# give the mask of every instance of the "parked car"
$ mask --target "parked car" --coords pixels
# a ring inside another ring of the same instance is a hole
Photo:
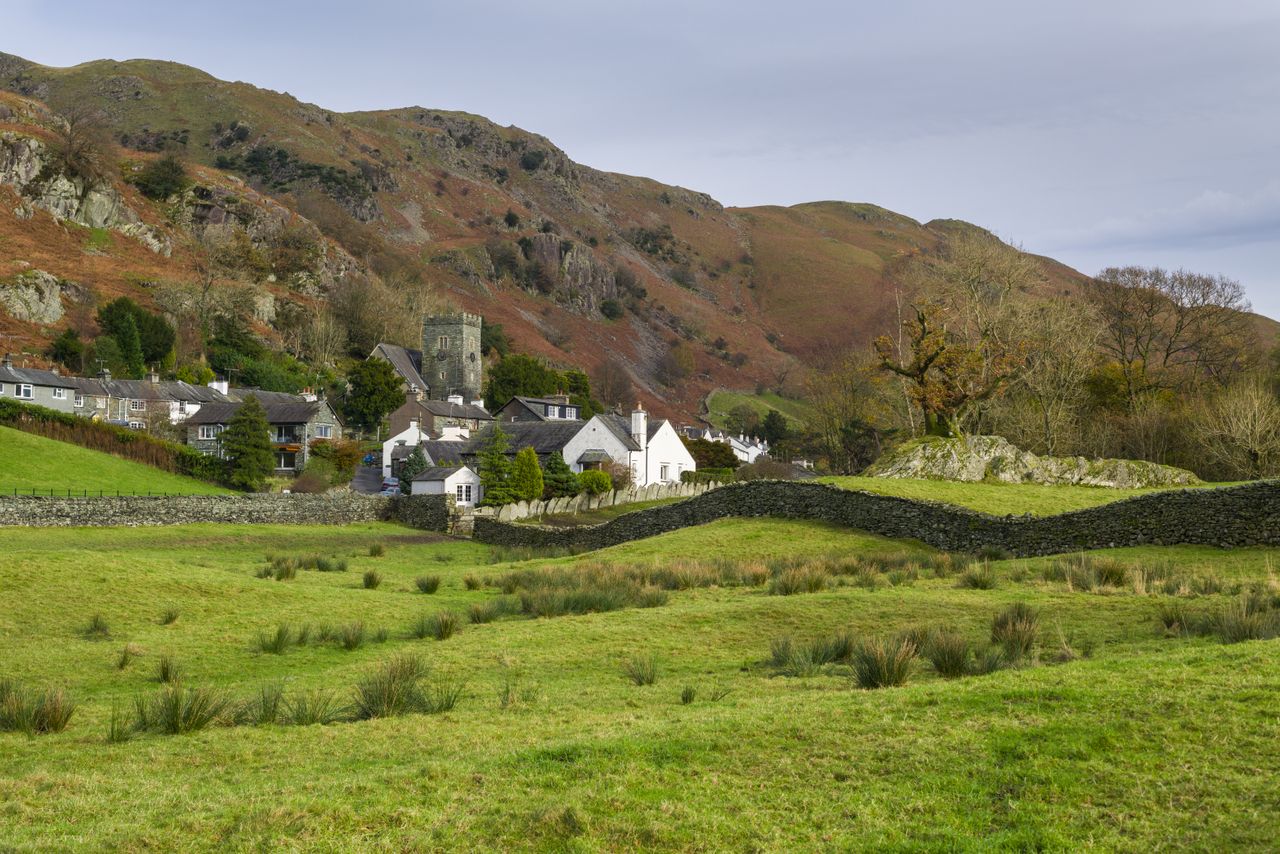
[[[400,485],[400,480],[397,478],[384,478],[382,482],[382,486],[384,489],[389,488],[394,488],[399,489]]]
[[[398,485],[391,487],[384,487],[378,494],[379,496],[392,497],[402,495],[402,491]]]

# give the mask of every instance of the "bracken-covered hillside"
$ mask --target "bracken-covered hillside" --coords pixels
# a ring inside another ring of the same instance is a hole
[[[175,280],[252,289],[258,333],[277,346],[290,347],[298,314],[319,311],[352,276],[374,281],[384,294],[424,287],[448,302],[502,324],[518,349],[591,370],[609,356],[625,364],[641,398],[665,414],[693,415],[709,389],[775,387],[807,367],[867,343],[893,323],[900,272],[911,257],[937,253],[948,234],[976,227],[950,220],[921,223],[869,204],[822,202],[794,206],[726,209],[707,195],[641,178],[602,172],[575,163],[547,138],[469,114],[420,108],[341,114],[244,83],[228,83],[186,66],[161,61],[98,61],[59,70],[0,53],[0,278],[10,289],[0,308],[0,333],[12,336],[9,348],[39,351],[53,334],[105,298],[125,294],[151,306]],[[49,127],[88,108],[105,115],[121,163],[120,176],[106,192],[31,181],[48,160]],[[148,201],[123,179],[162,152],[183,158],[195,185],[164,201]],[[399,318],[352,335],[351,353],[382,336],[412,344],[412,325]],[[1071,291],[1081,274],[1043,258],[1044,289]],[[674,372],[667,352],[683,341]]]

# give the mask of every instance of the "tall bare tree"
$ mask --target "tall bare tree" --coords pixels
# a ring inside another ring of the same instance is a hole
[[[1191,430],[1204,454],[1228,477],[1253,479],[1280,475],[1280,403],[1270,385],[1261,377],[1245,377],[1197,404],[1190,418]]]

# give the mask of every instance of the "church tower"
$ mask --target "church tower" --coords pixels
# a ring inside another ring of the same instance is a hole
[[[462,313],[449,315],[429,316],[423,318],[422,361],[421,375],[429,386],[429,396],[434,399],[446,399],[451,395],[461,395],[467,403],[480,399],[482,366],[480,353],[481,317],[475,314]]]

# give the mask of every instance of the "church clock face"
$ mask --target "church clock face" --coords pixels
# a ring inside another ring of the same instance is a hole
[[[437,360],[442,362],[448,359],[448,352],[442,349],[437,353]]]
[[[473,363],[475,362],[477,357],[475,352],[472,352],[468,354],[468,356],[469,360]]]

